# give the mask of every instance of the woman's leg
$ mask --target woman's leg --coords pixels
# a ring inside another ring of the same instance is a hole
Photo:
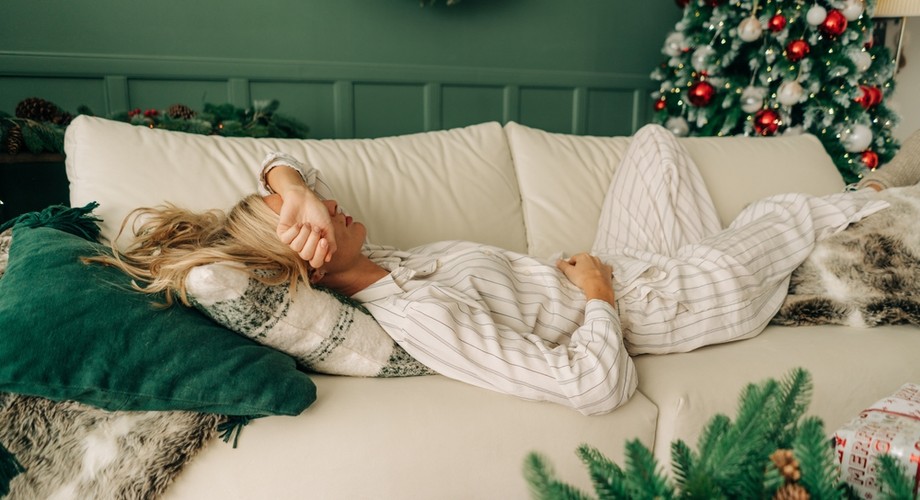
[[[592,251],[597,254],[610,254],[624,248],[641,249],[670,256],[684,245],[697,241],[722,229],[709,193],[696,166],[685,149],[671,132],[658,125],[646,125],[635,134],[612,180],[605,198]]]
[[[647,271],[628,286],[618,300],[626,345],[631,354],[685,352],[707,345],[752,337],[764,329],[785,298],[791,273],[812,251],[816,242],[887,206],[885,202],[874,200],[863,193],[842,193],[822,198],[799,194],[778,195],[755,203],[744,210],[728,229],[682,247],[670,257],[626,250],[627,258],[646,260],[651,264]]]
[[[613,265],[615,286],[626,346],[631,354],[684,352],[706,345],[751,337],[761,332],[784,300],[791,272],[807,257],[816,241],[886,206],[858,193],[844,193],[823,198],[797,194],[775,196],[753,204],[743,211],[727,230],[722,231],[715,210],[698,170],[674,136],[659,126],[646,126],[637,133],[613,179],[604,203],[593,251]]]

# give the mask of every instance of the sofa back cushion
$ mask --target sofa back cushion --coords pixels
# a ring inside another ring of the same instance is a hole
[[[457,129],[378,139],[321,140],[226,138],[157,130],[81,115],[68,127],[65,138],[66,161],[72,206],[81,206],[92,200],[101,203],[97,212],[103,219],[102,236],[113,238],[125,216],[135,207],[159,205],[166,201],[194,210],[217,208],[226,209],[257,188],[256,172],[264,156],[271,151],[282,151],[317,167],[345,210],[368,226],[371,242],[406,248],[430,241],[449,239],[475,240],[520,251],[526,250],[520,194],[502,126],[494,122]]]
[[[596,137],[551,133],[510,122],[505,127],[521,189],[529,253],[545,258],[561,251],[570,254],[591,249],[604,196],[614,172],[630,143],[629,137]],[[822,195],[840,191],[845,187],[842,179],[820,142],[810,134],[772,138],[725,137],[713,138],[682,138],[681,142],[695,161],[711,194],[721,221],[725,227],[748,203],[769,195],[793,191]]]

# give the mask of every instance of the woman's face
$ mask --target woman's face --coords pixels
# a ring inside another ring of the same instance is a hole
[[[326,207],[332,220],[337,249],[331,260],[322,267],[327,273],[331,273],[347,269],[352,265],[353,259],[361,255],[361,250],[366,237],[366,228],[362,223],[354,221],[351,217],[340,211],[335,200],[324,200],[323,203]],[[276,193],[263,198],[265,202],[276,214],[280,214],[282,203],[282,197]]]

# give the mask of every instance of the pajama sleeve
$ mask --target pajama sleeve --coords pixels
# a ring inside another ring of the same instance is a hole
[[[588,301],[583,324],[574,332],[568,344],[556,344],[529,332],[515,331],[496,322],[482,305],[449,288],[430,282],[406,294],[389,274],[357,296],[389,334],[412,356],[441,374],[470,384],[532,400],[549,401],[569,406],[586,415],[606,413],[625,403],[638,387],[635,367],[624,346],[618,314],[611,304],[598,300]]]
[[[314,193],[322,199],[333,199],[334,197],[331,190],[316,168],[286,153],[278,152],[270,152],[265,156],[260,165],[257,173],[259,192],[263,197],[273,193],[273,191],[267,183],[266,175],[274,168],[280,166],[289,166],[298,172],[305,183]]]

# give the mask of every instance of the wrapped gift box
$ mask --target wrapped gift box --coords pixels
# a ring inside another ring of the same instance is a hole
[[[889,454],[897,458],[915,479],[915,495],[920,473],[920,384],[905,384],[894,394],[877,402],[862,412],[849,423],[836,431],[834,439],[841,478],[853,487],[861,499],[872,499],[878,497],[880,491],[876,471],[876,457],[883,454]]]

